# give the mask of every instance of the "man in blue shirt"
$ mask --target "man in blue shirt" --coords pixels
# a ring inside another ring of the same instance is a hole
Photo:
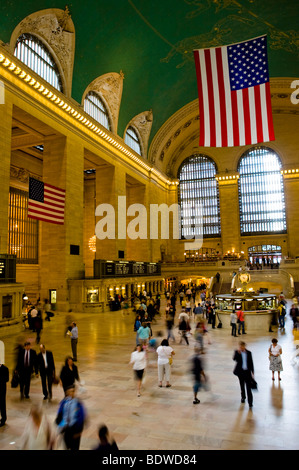
[[[56,419],[56,423],[60,432],[64,435],[64,440],[67,450],[79,450],[81,437],[83,431],[86,413],[82,403],[75,397],[75,386],[69,386],[66,391],[66,395],[60,403]]]
[[[241,402],[244,403],[246,399],[246,393],[247,391],[247,397],[249,406],[251,409],[253,405],[252,384],[252,380],[254,372],[254,368],[253,364],[252,355],[250,351],[246,349],[246,344],[243,342],[239,342],[239,349],[234,352],[233,360],[236,361],[236,365],[234,371],[233,370],[234,375],[238,376],[240,385],[241,393]],[[246,392],[245,391],[245,385],[246,387]]]

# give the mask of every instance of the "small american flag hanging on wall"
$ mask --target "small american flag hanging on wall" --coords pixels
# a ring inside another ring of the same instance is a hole
[[[65,190],[53,186],[33,178],[29,178],[29,189],[28,212],[28,217],[51,223],[64,225],[65,194]]]

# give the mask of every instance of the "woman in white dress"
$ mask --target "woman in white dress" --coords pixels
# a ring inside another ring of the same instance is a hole
[[[131,354],[131,358],[130,363],[133,364],[133,368],[136,380],[137,380],[137,396],[140,397],[141,395],[141,389],[142,381],[145,369],[147,364],[147,360],[146,351],[144,350],[143,349],[141,344],[137,344],[135,351]]]
[[[278,343],[277,339],[273,338],[272,340],[272,344],[268,350],[270,363],[269,368],[272,372],[272,378],[273,382],[275,380],[274,375],[275,371],[277,371],[278,375],[278,380],[281,380],[280,376],[280,372],[283,371],[282,360],[281,358],[282,350],[281,346]]]
[[[25,426],[25,430],[22,436],[22,440],[21,447],[22,450],[53,450],[55,441],[54,432],[47,419],[38,405],[33,405],[31,409],[29,419]]]

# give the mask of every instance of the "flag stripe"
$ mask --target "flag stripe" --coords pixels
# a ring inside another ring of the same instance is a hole
[[[269,136],[269,140],[271,141],[275,140],[274,130],[273,121],[272,110],[271,103],[271,99],[270,84],[268,81],[265,85],[266,100],[267,106],[268,126]]]
[[[216,146],[215,123],[215,107],[213,87],[213,82],[212,71],[210,51],[209,49],[205,50],[206,68],[207,83],[208,95],[209,110],[210,122],[210,144],[211,148]]]
[[[199,107],[200,113],[200,140],[199,145],[203,146],[204,144],[204,116],[203,95],[203,88],[202,83],[200,66],[199,55],[198,51],[194,51],[194,55],[196,68],[197,79],[198,89]]]
[[[224,83],[225,95],[226,119],[227,125],[227,146],[234,146],[233,133],[232,109],[232,102],[230,86],[229,77],[228,64],[228,60],[226,47],[221,47],[221,51],[223,70]]]
[[[207,78],[206,73],[205,60],[204,51],[202,50],[203,51],[199,51],[200,59],[200,67],[202,83],[203,91],[203,103],[204,117],[203,115],[204,121],[203,119],[204,125],[204,140],[203,145],[205,145],[209,146],[210,142],[210,126],[209,103],[208,97],[207,82]]]
[[[218,81],[219,93],[220,118],[221,126],[221,132],[219,132],[220,146],[226,147],[228,142],[227,128],[226,105],[225,107],[227,93],[226,95],[224,78],[222,58],[222,48],[216,48],[216,61]]]
[[[257,133],[257,138],[258,142],[263,142],[263,135],[262,120],[261,103],[260,92],[260,88],[261,87],[257,86],[254,88],[255,96],[255,105],[256,113]]]
[[[48,211],[50,210],[54,213],[60,214],[64,214],[64,209],[62,208],[51,208],[54,207],[48,204],[40,203],[39,202],[30,200],[30,206],[31,208],[34,207],[41,209],[48,210]]]
[[[251,87],[249,89],[248,87],[249,103],[249,110],[251,118],[250,120],[251,132],[251,144],[253,144],[257,143],[257,136],[256,117],[255,106],[254,89],[255,88]]]
[[[237,97],[237,91],[233,90],[231,93],[232,107],[232,118],[233,128],[234,146],[238,146],[240,145],[239,134],[239,127],[238,116]]]
[[[244,88],[246,89],[242,90],[243,96],[243,104],[244,116],[245,130],[244,128],[245,136],[245,145],[249,145],[251,142],[251,128],[250,121],[251,123],[250,117],[249,98],[248,88]]]
[[[61,215],[53,213],[50,211],[42,209],[43,210],[39,210],[39,208],[33,210],[32,212],[31,208],[28,212],[28,214],[33,215],[41,215],[47,217],[52,218],[52,220],[63,221],[64,219],[64,215]]]
[[[52,220],[51,218],[47,217],[37,216],[29,214],[28,213],[28,217],[32,219],[40,220],[41,221],[50,222],[55,224],[62,225],[64,224],[64,221],[60,222],[54,219]]]

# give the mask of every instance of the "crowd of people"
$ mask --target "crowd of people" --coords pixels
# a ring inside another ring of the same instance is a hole
[[[133,311],[135,316],[133,328],[135,335],[135,347],[130,359],[136,381],[137,397],[141,396],[145,371],[148,365],[150,351],[156,355],[157,375],[157,387],[171,387],[171,375],[172,363],[176,352],[173,345],[194,346],[193,354],[189,359],[189,371],[192,377],[193,405],[201,403],[198,396],[201,389],[210,390],[210,383],[205,371],[203,358],[212,339],[209,330],[215,328],[215,303],[213,297],[206,298],[206,291],[182,287],[178,292],[173,293],[165,292],[166,305],[162,312],[160,294],[154,298],[145,292],[139,297],[135,296],[132,302]],[[48,350],[44,343],[40,344],[38,353],[33,349],[30,340],[17,348],[16,366],[13,375],[12,386],[20,388],[20,400],[29,399],[31,379],[34,374],[41,377],[41,387],[44,399],[51,401],[53,384],[61,383],[65,396],[59,405],[54,425],[48,421],[41,407],[34,405],[30,412],[30,421],[22,437],[21,449],[62,449],[78,450],[87,416],[87,411],[83,403],[76,395],[76,387],[80,382],[79,370],[75,363],[77,359],[78,325],[70,317],[66,317],[67,322],[65,334],[70,336],[72,354],[66,358],[59,374],[57,374],[53,352]],[[253,358],[244,341],[240,341],[232,357],[235,362],[234,374],[238,377],[242,404],[247,398],[249,407],[253,407],[253,397],[252,390],[257,387],[254,377]],[[283,369],[282,360],[282,348],[277,339],[273,337],[269,350],[269,367],[274,381],[276,371],[280,382]],[[9,381],[9,372],[5,364],[0,364],[0,398],[1,426],[4,426],[7,418],[5,398],[6,394],[6,385]],[[115,451],[119,447],[110,435],[106,425],[101,425],[98,432],[99,443],[95,450],[111,449]],[[232,312],[231,317],[232,336],[246,334],[244,326],[244,315],[242,311]],[[293,322],[294,339],[298,346],[293,361],[299,354],[299,309],[294,303],[290,310],[290,316]],[[157,322],[159,329],[164,322],[164,328],[154,335],[153,327]],[[280,319],[279,326],[283,325]]]

